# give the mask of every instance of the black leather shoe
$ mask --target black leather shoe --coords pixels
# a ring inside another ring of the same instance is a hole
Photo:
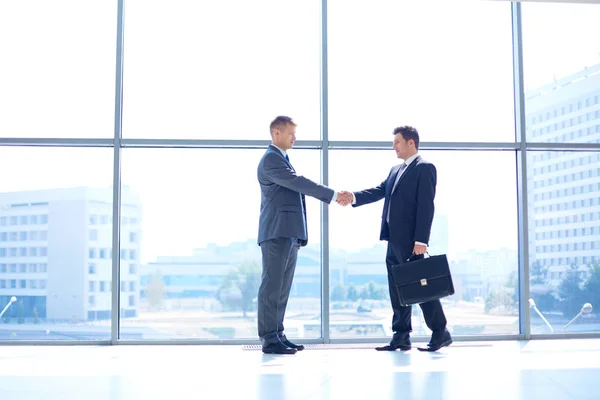
[[[378,351],[394,351],[396,350],[407,351],[411,349],[411,343],[410,339],[406,339],[402,340],[392,340],[389,345],[374,348]]]
[[[272,343],[262,347],[262,352],[266,354],[294,354],[298,351],[294,348],[291,348],[287,346],[281,342],[276,342],[278,343]]]
[[[282,341],[283,344],[290,348],[295,349],[298,351],[301,351],[305,349],[305,346],[303,345],[298,345],[293,343],[286,339],[287,340]]]
[[[417,350],[429,352],[434,352],[444,347],[446,347],[453,343],[450,333],[446,329],[440,338],[433,339],[433,334],[431,340],[426,347],[421,347]]]

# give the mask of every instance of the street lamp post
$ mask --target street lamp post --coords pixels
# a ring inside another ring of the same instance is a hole
[[[0,319],[2,316],[7,310],[11,305],[13,303],[17,301],[17,298],[14,296],[12,296],[10,300],[4,308],[0,314]]]
[[[586,314],[592,312],[593,307],[592,306],[590,303],[585,303],[582,307],[579,313],[563,328],[563,332],[566,331],[567,327],[584,314]]]
[[[535,311],[544,322],[550,330],[553,334],[554,333],[554,329],[553,328],[547,320],[542,314],[537,307],[534,300],[530,298],[529,300],[529,304],[531,308]]]

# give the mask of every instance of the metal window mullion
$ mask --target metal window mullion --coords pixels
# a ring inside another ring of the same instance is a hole
[[[160,139],[138,138],[126,138],[121,140],[122,147],[131,147],[152,148],[159,147],[182,148],[229,148],[252,149],[263,149],[268,146],[271,142],[270,140],[220,139]],[[320,148],[320,141],[296,141],[294,147],[297,148]]]
[[[511,142],[421,142],[419,149],[422,150],[513,150],[519,148],[518,144]],[[346,149],[369,150],[392,150],[391,141],[329,141],[328,144],[330,149]]]
[[[527,171],[527,148],[523,66],[523,50],[521,16],[521,4],[513,1],[512,5],[513,60],[514,94],[515,120],[515,129],[516,141],[519,145],[516,155],[517,172],[518,222],[519,252],[519,278],[518,282],[519,300],[519,316],[520,332],[525,340],[529,340],[531,336],[530,311],[529,304],[530,293],[529,276],[529,243],[528,220]]]
[[[531,143],[526,143],[526,149],[529,150],[541,151],[545,150],[552,151],[600,151],[600,143],[545,143],[543,142],[533,143],[529,142]]]
[[[265,140],[226,139],[165,139],[121,138],[120,142],[121,148],[192,148],[215,149],[264,149],[271,141]],[[111,147],[115,144],[114,138],[22,138],[0,137],[0,146],[60,147]],[[422,142],[419,148],[423,150],[458,150],[504,151],[521,150],[522,144],[515,142]],[[526,142],[526,150],[600,151],[600,143],[574,143]],[[328,140],[328,149],[355,150],[391,150],[391,143],[387,141],[334,141]],[[294,149],[308,149],[313,150],[322,148],[322,140],[299,140],[294,143]]]
[[[113,184],[112,247],[112,268],[111,307],[111,344],[117,344],[119,340],[120,302],[120,221],[121,199],[121,148],[122,126],[123,76],[123,26],[124,0],[118,0],[117,25],[116,60],[115,101],[114,147]]]
[[[321,157],[321,180],[322,184],[327,186],[329,183],[329,154],[328,115],[328,66],[327,59],[328,55],[327,26],[327,0],[321,0],[321,88],[320,92],[321,116],[321,138],[322,142]],[[321,202],[321,289],[321,324],[322,338],[324,343],[329,343],[330,339],[329,286],[330,286],[329,261],[329,206],[325,203]]]
[[[20,138],[4,137],[0,139],[0,145],[5,146],[19,146],[42,147],[112,147],[114,142],[113,138]]]

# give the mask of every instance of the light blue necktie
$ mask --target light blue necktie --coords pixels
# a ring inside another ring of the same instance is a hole
[[[400,177],[405,169],[406,169],[407,165],[406,163],[403,163],[400,167],[393,187],[391,192],[390,193],[390,198],[388,204],[388,208],[386,217],[386,221],[389,225],[389,218],[391,206],[391,196],[397,185],[399,181]]]
[[[399,181],[400,177],[407,166],[408,165],[404,162],[400,167],[393,187],[392,192],[394,191]]]

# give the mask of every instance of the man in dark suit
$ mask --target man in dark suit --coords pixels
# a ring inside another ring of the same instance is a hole
[[[401,306],[392,273],[392,265],[403,263],[410,259],[423,258],[427,250],[434,213],[434,203],[437,175],[435,166],[418,156],[419,134],[415,128],[408,126],[394,128],[394,148],[399,158],[405,160],[402,164],[393,167],[388,176],[381,184],[374,188],[353,193],[341,192],[338,201],[342,206],[352,202],[353,208],[384,199],[380,240],[388,240],[386,260],[390,298],[393,310],[392,329],[394,333],[389,345],[375,348],[380,351],[407,350],[411,348],[410,334],[412,330],[411,323],[412,308]],[[433,334],[427,347],[418,349],[424,351],[435,351],[452,343],[451,335],[446,328],[447,323],[440,300],[420,304],[426,323]]]
[[[331,189],[297,174],[289,160],[287,152],[294,145],[296,125],[290,117],[279,116],[272,121],[270,128],[272,143],[267,149],[258,166],[257,175],[261,191],[261,205],[258,238],[262,253],[262,276],[258,296],[258,305],[257,316],[259,337],[263,345],[262,349],[263,353],[286,354],[293,354],[305,347],[289,341],[284,333],[283,321],[295,270],[298,250],[308,242],[305,194],[328,204],[337,199],[337,194]]]

